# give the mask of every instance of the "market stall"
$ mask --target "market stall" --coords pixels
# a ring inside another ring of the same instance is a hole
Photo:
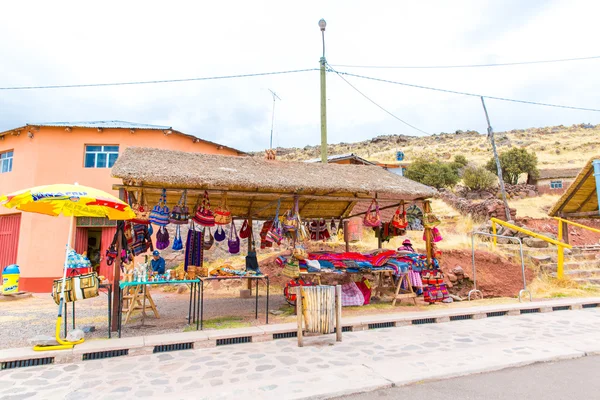
[[[262,159],[255,157],[231,157],[146,148],[128,148],[120,156],[111,173],[123,182],[112,187],[119,190],[122,199],[129,199],[133,209],[169,210],[180,214],[182,224],[192,220],[187,238],[177,238],[185,250],[187,266],[202,267],[206,228],[221,223],[220,235],[226,234],[232,255],[242,252],[241,239],[246,240],[248,254],[247,265],[257,264],[256,253],[262,247],[286,246],[294,255],[292,262],[298,264],[298,276],[301,271],[298,261],[316,260],[302,248],[302,242],[306,240],[323,240],[338,234],[345,239],[347,253],[349,249],[350,221],[351,217],[359,217],[378,235],[380,246],[393,221],[381,221],[380,212],[386,209],[397,210],[398,218],[406,218],[400,210],[415,205],[426,215],[431,215],[430,203],[426,200],[436,194],[434,189],[374,166],[326,164],[311,164]],[[430,269],[435,267],[431,225],[423,226],[426,251],[420,257]],[[243,278],[246,273],[256,274],[251,267],[243,271],[223,271],[233,277]],[[371,205],[367,211],[353,214],[355,206],[362,203]],[[260,239],[252,234],[254,224],[259,221],[262,225]],[[380,270],[401,275],[402,271],[390,264]],[[337,227],[336,231],[323,229],[332,218]],[[115,265],[114,284],[118,286],[121,270]],[[198,278],[208,282],[209,270]],[[158,225],[160,231],[157,240],[163,236],[164,229]],[[381,267],[373,265],[372,272]],[[238,235],[239,224],[244,223]],[[122,306],[115,304],[114,311]]]

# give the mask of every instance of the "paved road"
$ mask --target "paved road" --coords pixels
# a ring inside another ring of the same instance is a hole
[[[459,398],[463,400],[511,400],[518,399],[541,400],[586,399],[596,399],[600,397],[600,380],[598,376],[600,369],[600,356],[592,356],[572,360],[541,364],[489,373],[469,376],[447,380],[387,389],[356,395],[346,396],[342,399],[355,400],[406,399],[452,399]]]
[[[391,328],[345,333],[343,343],[335,343],[332,335],[307,339],[304,348],[298,348],[295,339],[284,339],[261,343],[256,343],[89,361],[72,364],[60,364],[0,371],[0,399],[113,399],[118,397],[150,399],[191,399],[228,400],[253,399],[270,400],[332,397],[409,384],[427,379],[441,379],[526,365],[536,362],[582,357],[586,354],[600,354],[600,308],[575,311],[563,311]],[[450,389],[452,381],[438,383],[443,399],[462,399],[464,394]],[[591,379],[578,379],[574,381],[560,380],[564,385],[575,390],[580,386],[590,384]],[[510,381],[499,387],[510,389]],[[576,397],[595,400],[599,396]]]

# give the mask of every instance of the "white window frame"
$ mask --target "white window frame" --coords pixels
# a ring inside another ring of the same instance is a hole
[[[13,166],[14,150],[8,150],[6,151],[0,152],[0,173],[8,173],[12,172]]]
[[[84,148],[84,168],[88,169],[97,168],[112,168],[110,164],[110,158],[115,155],[118,159],[119,149],[119,145],[95,144],[86,144]],[[88,154],[94,154],[94,166],[87,166],[87,158]],[[105,166],[98,166],[98,161],[99,155],[105,155],[106,159],[106,163]],[[88,150],[88,147],[100,147],[100,150]],[[116,147],[117,149],[116,151],[112,150],[106,150],[107,147]]]

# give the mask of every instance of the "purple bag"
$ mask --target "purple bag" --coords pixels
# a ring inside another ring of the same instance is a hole
[[[228,241],[228,246],[230,255],[231,254],[238,254],[240,251],[240,238],[238,237],[236,228],[233,220],[232,219],[231,226]]]
[[[156,248],[159,250],[163,250],[168,248],[170,244],[170,240],[168,230],[164,227],[160,227],[156,234]]]

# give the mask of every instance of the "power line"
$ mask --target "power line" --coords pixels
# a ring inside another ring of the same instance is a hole
[[[344,72],[336,72],[336,73],[359,78],[381,82],[411,87],[416,88],[442,92],[461,95],[477,97],[482,97],[496,100],[536,105],[559,108],[587,111],[600,112],[600,109],[596,109],[579,107],[544,103],[522,100],[477,94],[467,92],[463,92],[445,89],[436,88],[420,85],[406,83],[360,75]]]
[[[295,73],[313,71],[317,71],[320,69],[314,68],[308,69],[290,70],[284,71],[268,72],[248,74],[230,75],[223,76],[205,77],[194,78],[172,79],[161,80],[143,81],[120,82],[108,83],[80,84],[62,85],[34,86],[8,87],[0,87],[0,90],[23,90],[46,89],[57,89],[74,88],[97,87],[121,86],[132,85],[138,85],[185,82],[198,81],[215,80],[241,78],[274,75],[288,74]]]
[[[357,88],[347,80],[338,72],[330,66],[330,70],[336,73],[339,77],[356,91],[373,104],[391,116],[397,120],[410,127],[416,130],[425,134],[429,135],[429,133],[422,130],[418,128],[403,120],[377,103]]]
[[[600,56],[589,56],[591,57],[586,57],[562,59],[549,60],[529,61],[519,62],[501,63],[483,64],[461,65],[449,65],[427,66],[385,66],[363,65],[346,65],[336,64],[335,67],[358,68],[385,69],[448,69],[467,68],[490,67],[512,66],[519,65],[525,65],[549,63],[553,63],[599,59]]]

